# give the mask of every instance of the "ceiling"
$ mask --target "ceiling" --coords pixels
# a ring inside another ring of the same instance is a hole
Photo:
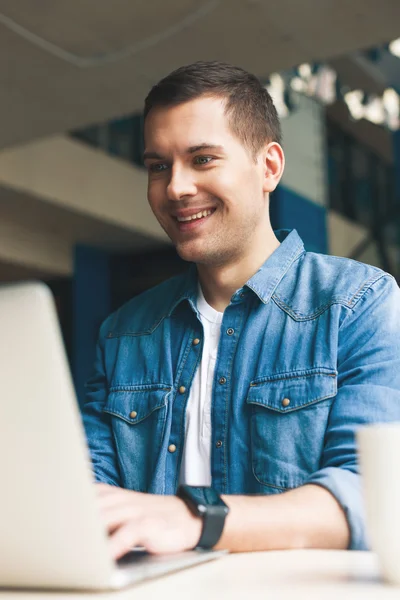
[[[252,71],[262,78],[272,71],[282,70],[305,61],[319,61],[341,56],[357,49],[384,43],[400,35],[400,3],[396,0],[263,0],[172,0],[108,0],[0,0],[0,148],[6,147],[51,134],[65,131],[125,114],[141,110],[144,97],[152,84],[179,65],[201,59],[216,59],[229,61]]]
[[[33,269],[17,264],[10,263],[0,260],[0,283],[25,280],[45,280],[50,278],[48,272],[45,272],[38,269]]]

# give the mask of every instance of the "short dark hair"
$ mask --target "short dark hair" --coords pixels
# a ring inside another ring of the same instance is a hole
[[[223,62],[213,61],[200,61],[179,68],[165,77],[151,89],[145,100],[144,118],[146,118],[152,108],[178,105],[197,98],[203,95],[213,97],[226,98],[226,113],[232,131],[255,156],[266,142],[274,141],[281,143],[281,130],[279,118],[271,96],[256,76],[238,67]]]

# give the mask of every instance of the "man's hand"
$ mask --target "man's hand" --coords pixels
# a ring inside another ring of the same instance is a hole
[[[101,514],[110,536],[111,553],[114,559],[120,558],[135,546],[143,546],[148,552],[156,554],[180,552],[191,549],[196,546],[201,534],[202,526],[202,520],[191,513],[184,502],[175,496],[165,496],[142,493],[127,490],[104,484],[96,484]]]

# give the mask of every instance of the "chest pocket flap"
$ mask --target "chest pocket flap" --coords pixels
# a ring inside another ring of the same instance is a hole
[[[126,389],[115,389],[110,391],[107,402],[104,408],[104,412],[120,418],[133,425],[139,423],[147,418],[154,412],[166,406],[167,402],[167,395],[172,389],[166,386],[149,385],[138,388]]]
[[[301,408],[312,405],[327,399],[333,397],[337,394],[337,372],[326,369],[318,369],[313,370],[295,372],[285,375],[277,375],[261,378],[252,382],[250,385],[247,401],[248,404],[258,405],[282,414],[292,412]]]
[[[318,470],[322,453],[331,404],[337,392],[337,374],[333,370],[318,368],[259,378],[251,383],[247,399],[247,403],[250,409],[252,466],[255,478],[261,485],[280,490],[291,489],[303,484],[312,473]]]

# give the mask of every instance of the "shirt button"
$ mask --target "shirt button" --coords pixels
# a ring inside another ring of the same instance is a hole
[[[234,334],[234,329],[232,328],[228,328],[226,332],[228,336],[229,335],[230,336]]]
[[[195,338],[192,343],[194,346],[198,345],[200,343],[200,339],[196,338]]]
[[[186,390],[185,386],[180,386],[179,388],[179,392],[180,394],[184,394]]]
[[[223,444],[224,443],[220,440],[219,439],[216,443],[216,447],[219,448],[221,448]]]
[[[240,294],[240,298],[244,298],[245,297],[245,293],[243,292],[241,293]]]
[[[290,399],[288,398],[284,398],[282,401],[282,406],[284,407],[288,407],[290,404]]]
[[[170,444],[168,448],[168,450],[170,453],[174,453],[176,450],[176,445],[172,444]]]
[[[220,376],[219,383],[219,384],[224,385],[226,383],[226,379],[223,375],[221,378]]]
[[[134,419],[137,417],[137,413],[136,411],[132,411],[130,414],[130,416],[133,420]]]

